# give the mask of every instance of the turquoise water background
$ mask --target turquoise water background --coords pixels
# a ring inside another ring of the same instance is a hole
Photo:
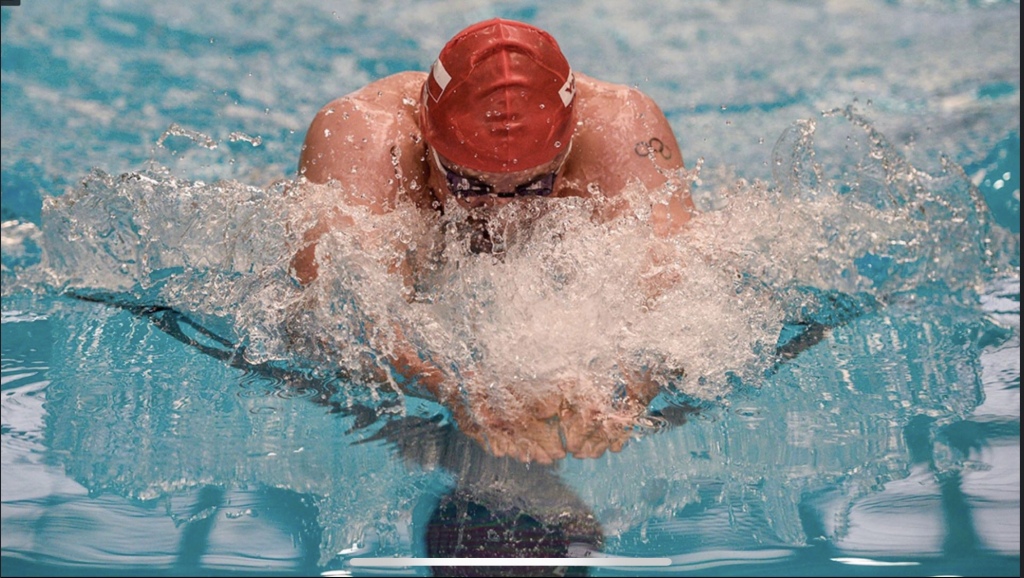
[[[508,494],[597,519],[608,555],[671,558],[655,575],[1020,575],[1019,2],[747,2],[738,0],[687,3],[353,2],[230,3],[32,2],[0,8],[3,256],[2,353],[2,575],[291,575],[371,573],[351,567],[352,557],[426,555],[422,534],[436,503],[454,487],[484,497],[495,479]],[[412,399],[402,413],[392,400],[354,393],[339,402],[338,386],[285,367],[253,367],[217,357],[224,346],[168,312],[133,309],[67,298],[34,269],[43,254],[44,199],[82,192],[84,180],[117,218],[140,209],[132,191],[91,172],[117,175],[159,165],[178,178],[276,190],[272,182],[291,178],[306,126],[321,105],[382,75],[409,69],[426,70],[445,41],[466,24],[495,15],[523,19],[552,31],[577,71],[642,88],[661,105],[677,134],[688,164],[702,163],[698,194],[767,182],[780,189],[815,185],[814,161],[862,184],[897,157],[908,164],[884,175],[899,180],[926,173],[947,175],[926,185],[931,193],[973,190],[986,205],[968,224],[993,228],[994,262],[939,270],[938,277],[921,276],[884,306],[855,316],[756,384],[706,407],[684,424],[639,437],[618,453],[593,460],[567,459],[554,468],[524,468],[485,456],[446,425],[437,406]],[[794,123],[849,106],[893,147],[868,167],[839,147],[810,149],[786,140]],[[776,169],[779,151],[796,170],[793,183]],[[965,271],[980,281],[963,287],[950,277]],[[644,574],[638,570],[603,568],[593,575]]]

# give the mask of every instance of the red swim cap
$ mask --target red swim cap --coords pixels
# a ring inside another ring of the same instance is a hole
[[[533,26],[511,20],[493,19],[467,27],[448,42],[433,65],[423,88],[421,115],[421,126],[426,142],[442,156],[461,167],[483,172],[504,173],[527,170],[549,163],[568,146],[574,129],[573,110],[576,89],[574,78],[568,63],[551,35]]]

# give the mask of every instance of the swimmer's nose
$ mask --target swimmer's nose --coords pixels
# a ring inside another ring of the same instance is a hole
[[[514,197],[501,197],[494,195],[483,195],[467,198],[457,198],[458,202],[465,208],[498,207],[504,206],[514,199]]]

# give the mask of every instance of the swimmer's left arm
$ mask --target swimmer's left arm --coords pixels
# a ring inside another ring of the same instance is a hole
[[[633,118],[627,121],[629,137],[621,136],[618,145],[624,149],[621,154],[627,159],[626,174],[638,179],[651,196],[651,220],[656,235],[666,238],[683,230],[691,217],[694,207],[690,194],[689,183],[682,174],[684,167],[683,155],[672,128],[661,110],[650,97],[636,89],[630,89],[627,97],[627,105],[622,109]]]
[[[639,280],[641,296],[653,306],[665,290],[683,281],[681,256],[677,247],[669,238],[685,230],[695,210],[690,193],[690,183],[684,172],[685,166],[682,152],[672,128],[658,105],[647,95],[636,89],[629,89],[626,94],[619,93],[619,106],[614,125],[618,130],[605,131],[615,136],[605,144],[615,147],[614,158],[623,160],[617,169],[630,178],[638,180],[647,192],[650,209],[650,222],[657,240],[652,241],[643,257],[643,272]],[[643,365],[623,360],[624,397],[617,402],[623,409],[638,415],[644,412],[663,387],[664,376]],[[640,207],[633,207],[633,212],[639,213]]]

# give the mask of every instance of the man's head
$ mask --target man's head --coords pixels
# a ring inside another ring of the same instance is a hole
[[[420,124],[427,144],[451,166],[463,169],[462,174],[472,172],[494,175],[531,172],[556,163],[568,150],[574,127],[575,81],[571,70],[554,39],[548,33],[529,25],[509,20],[493,19],[467,27],[448,42],[433,65],[423,88]]]

